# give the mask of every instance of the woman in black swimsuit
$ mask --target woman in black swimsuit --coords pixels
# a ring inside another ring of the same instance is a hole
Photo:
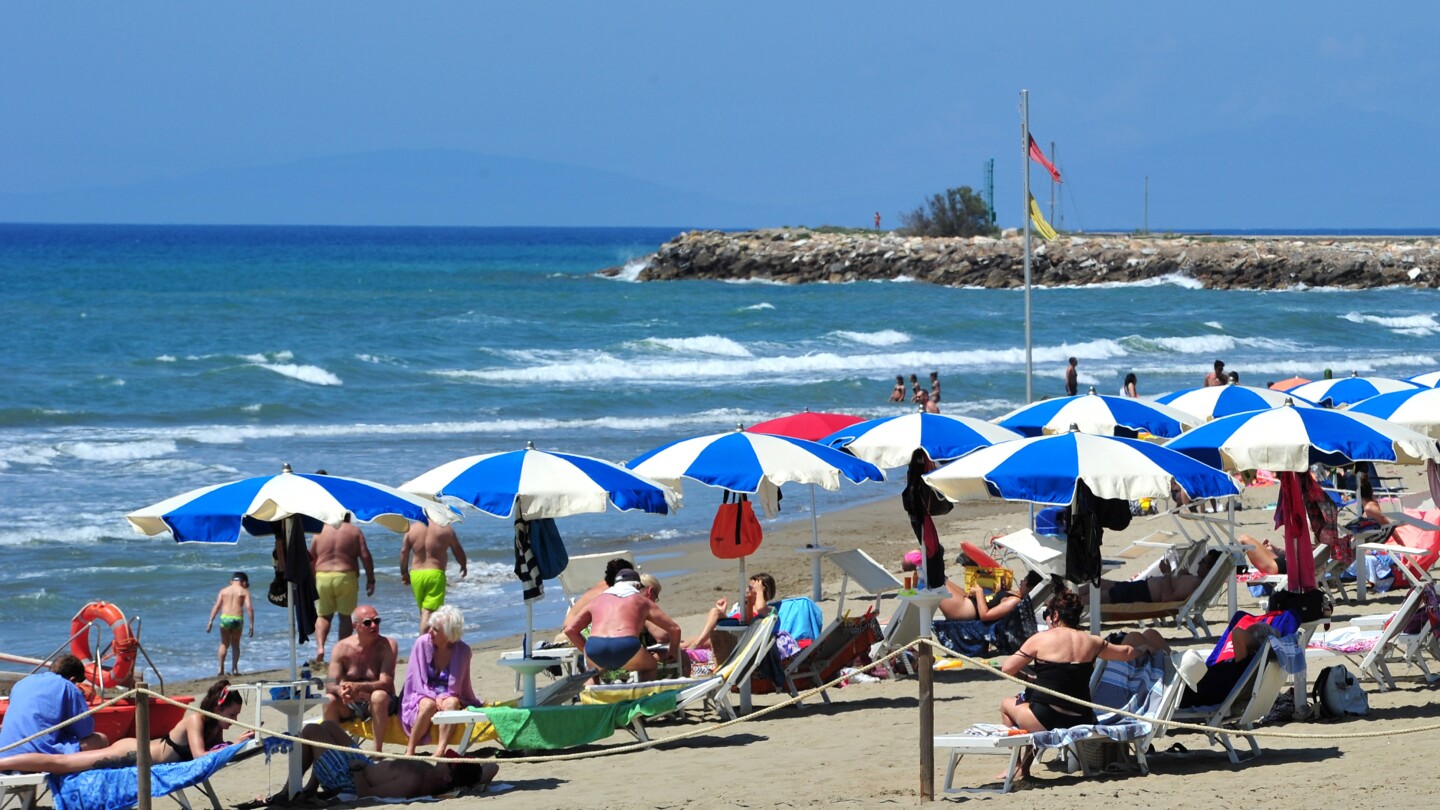
[[[1079,700],[1091,701],[1089,685],[1096,658],[1128,662],[1150,651],[1152,643],[1137,636],[1132,637],[1136,645],[1111,644],[1099,637],[1078,629],[1083,604],[1078,595],[1069,590],[1055,594],[1047,604],[1045,617],[1051,628],[1035,634],[1025,641],[1018,652],[1007,659],[1001,670],[1007,674],[1024,678],[1037,685]],[[1096,722],[1093,710],[1065,699],[1030,689],[1021,695],[1004,699],[1001,704],[1002,721],[1007,725],[1033,732]],[[1017,762],[1016,779],[1027,778],[1034,754],[1032,749]],[[1029,666],[1033,674],[1021,674]]]
[[[204,754],[214,747],[224,743],[223,732],[231,724],[188,711],[181,721],[166,735],[151,741],[151,758],[156,763],[189,761]],[[200,702],[200,709],[235,720],[243,707],[243,700],[239,694],[230,690],[228,680],[220,679],[212,685]],[[236,741],[243,741],[253,736],[253,732],[247,732]]]

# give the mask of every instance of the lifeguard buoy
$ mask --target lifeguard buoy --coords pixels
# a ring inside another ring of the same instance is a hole
[[[71,652],[85,664],[87,680],[98,688],[104,686],[132,686],[134,666],[138,648],[138,644],[123,613],[116,605],[106,602],[93,602],[84,606],[71,621]],[[90,650],[88,626],[97,620],[108,626],[114,639],[110,654],[114,659],[113,665],[105,666],[96,658],[101,652]]]

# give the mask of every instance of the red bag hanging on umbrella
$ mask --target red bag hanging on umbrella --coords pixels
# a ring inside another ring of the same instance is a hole
[[[735,500],[731,501],[731,492],[727,490],[713,522],[710,534],[710,545],[713,555],[720,559],[735,559],[745,557],[755,552],[760,547],[763,536],[762,529],[747,495],[734,492]]]

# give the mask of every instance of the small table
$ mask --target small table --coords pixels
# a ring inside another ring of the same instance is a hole
[[[1360,553],[1367,553],[1373,551],[1382,552],[1392,555],[1397,555],[1416,558],[1431,553],[1429,550],[1383,543],[1366,543],[1355,546],[1356,551]],[[1433,581],[1427,571],[1421,571],[1418,577],[1402,560],[1397,560],[1392,567],[1397,568],[1411,583],[1415,587],[1420,587]],[[1363,563],[1356,566],[1357,576],[1357,583],[1360,579],[1360,571],[1365,567]]]
[[[579,671],[580,666],[583,662],[583,655],[576,647],[558,646],[531,650],[528,659],[533,660],[546,660],[551,665],[560,665],[565,675],[571,675]],[[501,653],[500,661],[502,665],[510,666],[507,661],[525,660],[527,656],[520,650],[514,650]],[[522,676],[518,667],[516,671],[515,688],[517,692],[522,690]]]
[[[288,682],[257,682],[253,684],[260,696],[260,705],[281,712],[287,718],[287,732],[290,736],[298,737],[303,728],[305,714],[309,709],[323,705],[328,701],[324,693],[312,697],[306,696],[308,681]],[[289,784],[292,797],[300,792],[303,787],[303,754],[301,745],[296,744],[291,747],[289,755]],[[298,697],[267,698],[273,688],[287,689],[287,693]]]
[[[558,663],[554,658],[518,657],[506,657],[502,655],[499,664],[515,670],[523,685],[521,707],[528,708],[535,706],[536,702],[536,677],[538,673]]]
[[[827,555],[837,551],[835,547],[806,544],[808,545],[794,549],[797,554],[810,556],[812,577],[812,600],[819,603],[823,597],[821,566],[822,559]]]

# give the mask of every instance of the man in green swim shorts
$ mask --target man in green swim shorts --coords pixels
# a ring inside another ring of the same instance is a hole
[[[455,532],[450,526],[412,522],[402,542],[400,565],[402,582],[411,585],[420,613],[420,634],[428,632],[430,615],[444,603],[446,588],[446,571],[450,552],[454,553],[462,578],[468,574],[467,558]]]
[[[218,615],[220,622],[220,641],[218,651],[218,676],[224,676],[227,647],[232,650],[232,675],[239,675],[238,664],[241,648],[241,634],[245,624],[245,616],[250,617],[250,638],[254,637],[254,613],[249,591],[248,574],[236,571],[228,585],[220,590],[207,623],[206,633],[210,632]]]

